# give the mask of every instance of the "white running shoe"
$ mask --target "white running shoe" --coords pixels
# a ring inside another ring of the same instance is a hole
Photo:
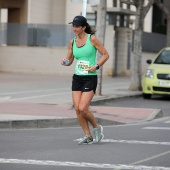
[[[93,131],[95,138],[95,142],[97,143],[101,141],[104,137],[103,132],[103,128],[100,124],[98,128],[94,128]]]

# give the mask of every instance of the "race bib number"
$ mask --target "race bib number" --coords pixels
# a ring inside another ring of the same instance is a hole
[[[77,74],[86,75],[88,74],[89,65],[89,61],[78,60],[76,66],[76,72]]]

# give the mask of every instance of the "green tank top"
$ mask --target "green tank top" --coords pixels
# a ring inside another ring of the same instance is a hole
[[[87,69],[91,66],[97,65],[96,64],[96,51],[97,51],[95,47],[91,44],[90,40],[91,34],[88,34],[86,41],[86,42],[83,46],[79,47],[76,46],[76,37],[74,38],[73,43],[73,54],[77,61],[75,69],[74,74],[79,75],[97,75],[97,72],[96,71],[92,72],[88,72]]]

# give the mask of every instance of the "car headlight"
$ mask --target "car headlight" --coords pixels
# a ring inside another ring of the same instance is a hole
[[[151,69],[147,69],[145,76],[146,77],[150,78],[154,78],[154,71]]]

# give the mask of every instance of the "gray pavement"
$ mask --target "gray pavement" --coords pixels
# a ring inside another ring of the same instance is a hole
[[[72,76],[64,75],[66,76],[46,75],[38,75],[20,74],[0,73],[0,128],[3,129],[36,128],[62,127],[65,126],[79,126],[73,106],[71,96],[71,82]],[[128,89],[130,82],[130,77],[103,77],[102,84],[102,96],[94,96],[90,108],[94,115],[98,123],[102,125],[112,125],[121,124],[134,123],[152,120],[156,118],[163,117],[163,114],[161,110],[155,108],[151,109],[145,108],[108,107],[102,106],[103,102],[118,100],[124,98],[128,100],[133,97],[138,97],[142,95],[142,92],[129,91]],[[99,106],[95,106],[96,104],[100,104]]]

